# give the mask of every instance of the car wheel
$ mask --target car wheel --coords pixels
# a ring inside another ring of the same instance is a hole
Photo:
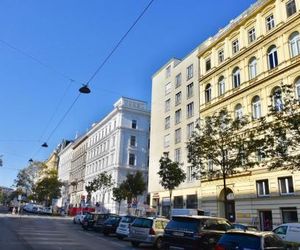
[[[140,243],[135,241],[131,241],[132,246],[134,247],[138,247]]]
[[[119,235],[117,235],[117,237],[119,240],[123,240],[125,238]]]
[[[73,223],[76,224],[75,218],[74,220],[73,218]]]
[[[155,247],[158,249],[163,249],[163,242],[161,237],[160,237],[156,240]]]

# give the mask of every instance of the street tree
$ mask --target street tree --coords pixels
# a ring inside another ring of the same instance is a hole
[[[271,96],[270,95],[272,105],[269,106],[269,114],[261,120],[261,126],[265,136],[266,142],[266,146],[264,150],[265,156],[267,159],[265,164],[269,167],[270,170],[275,169],[282,169],[292,171],[299,171],[300,169],[300,117],[300,104],[299,99],[296,98],[292,85],[282,85],[282,86],[275,88]]]
[[[143,176],[142,172],[138,171],[133,174],[128,173],[125,180],[122,184],[123,189],[126,191],[126,195],[127,201],[130,205],[132,202],[134,198],[136,201],[138,196],[143,194],[146,190],[146,183]]]
[[[264,144],[264,140],[259,136],[259,132],[257,128],[252,126],[246,116],[240,117],[233,119],[226,109],[224,109],[219,112],[207,117],[196,126],[196,129],[187,144],[188,156],[188,161],[193,169],[195,174],[204,179],[217,179],[222,178],[223,186],[224,213],[226,218],[230,219],[228,212],[228,201],[227,197],[230,191],[227,187],[227,178],[240,172],[253,167],[258,163],[257,156]]]
[[[105,170],[104,172],[100,173],[91,183],[89,189],[90,187],[90,192],[92,192],[99,191],[102,197],[102,205],[104,206],[105,197],[106,193],[107,193],[111,190],[115,183],[114,182],[112,178],[112,175],[107,173]]]
[[[122,201],[126,199],[126,194],[127,196],[126,190],[124,186],[124,183],[121,183],[118,187],[114,187],[113,190],[113,200],[117,202],[118,204],[118,214],[120,214],[120,209]]]
[[[160,162],[160,168],[158,174],[160,178],[159,182],[164,189],[169,191],[170,203],[170,216],[172,213],[172,194],[173,190],[179,186],[180,184],[184,182],[186,178],[186,174],[185,173],[180,166],[179,162],[174,162],[170,159],[169,158],[167,154],[163,154],[165,155],[160,159],[159,164]]]

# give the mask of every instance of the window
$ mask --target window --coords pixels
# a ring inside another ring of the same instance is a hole
[[[168,66],[166,69],[166,78],[170,77],[171,75],[171,66]]]
[[[194,103],[192,102],[188,104],[187,107],[187,118],[189,118],[193,116],[194,114]]]
[[[179,148],[175,149],[174,156],[174,161],[180,163],[181,161],[181,150],[182,149]]]
[[[237,39],[233,41],[232,44],[232,53],[235,54],[239,51],[239,43],[238,39]]]
[[[248,42],[251,43],[255,41],[256,39],[256,35],[255,28],[251,28],[248,32]]]
[[[134,129],[138,128],[137,127],[137,121],[136,120],[132,120],[131,128]]]
[[[168,134],[169,135],[165,135],[164,138],[164,146],[165,148],[170,146],[170,135]]]
[[[275,27],[275,23],[273,14],[269,15],[266,19],[266,27],[267,31],[269,31],[271,30]]]
[[[296,92],[296,97],[299,102],[300,100],[300,77],[296,80],[295,84]]]
[[[218,51],[218,62],[221,63],[224,61],[224,50],[222,49]]]
[[[243,116],[243,109],[241,104],[237,104],[235,107],[235,118],[237,119],[241,119]]]
[[[291,176],[287,177],[278,178],[279,188],[280,194],[282,195],[293,194],[294,192],[293,181]]]
[[[259,119],[261,116],[261,103],[260,98],[259,96],[255,96],[252,101],[252,115],[253,119]]]
[[[193,64],[191,64],[191,65],[187,67],[187,80],[191,79],[193,76]]]
[[[257,61],[255,57],[252,57],[249,61],[249,80],[250,80],[254,79],[257,75]]]
[[[174,208],[183,208],[183,196],[174,196]]]
[[[276,87],[272,92],[272,105],[275,111],[278,112],[283,110],[283,105],[281,89],[280,87]]]
[[[290,35],[289,40],[289,41],[291,57],[294,57],[300,54],[300,36],[298,32],[294,32]]]
[[[181,95],[182,97],[181,92],[178,92],[175,96],[175,105],[179,105],[181,102]]]
[[[260,180],[256,181],[257,196],[259,197],[263,196],[267,196],[271,193],[269,191],[269,187],[268,180],[267,179],[263,180]]]
[[[166,84],[165,87],[165,95],[169,94],[171,91],[171,82],[170,82]]]
[[[268,63],[269,69],[272,69],[278,66],[278,60],[277,49],[275,45],[272,45],[268,50]]]
[[[130,136],[130,146],[131,146],[135,147],[136,145],[136,136]]]
[[[130,153],[129,156],[129,165],[134,166],[135,164],[135,159],[136,161],[135,156],[135,154]]]
[[[187,85],[187,98],[189,98],[193,96],[193,83],[189,83],[191,84]]]
[[[192,136],[194,129],[194,123],[192,122],[193,123],[189,123],[187,126],[187,139],[188,139]]]
[[[206,59],[205,63],[206,71],[209,71],[211,68],[211,59],[209,58],[207,59]]]
[[[286,235],[287,229],[289,227],[285,226],[281,226],[277,228],[274,230],[274,234],[275,233],[279,235]],[[285,223],[287,222],[282,222]]]
[[[191,195],[187,195],[186,202],[186,208],[189,209],[196,209],[198,208],[198,204],[197,195],[195,194]]]
[[[208,159],[207,162],[207,167],[208,171],[213,171],[213,163],[212,159]]]
[[[171,128],[170,127],[170,116],[169,116],[165,118],[165,129]]]
[[[207,84],[205,88],[205,101],[206,103],[211,101],[212,96],[211,95],[211,84]]]
[[[165,112],[171,111],[170,110],[170,99],[169,99],[165,101]]]
[[[297,209],[296,207],[288,207],[284,208],[281,208],[282,220],[283,223],[291,223],[298,222]],[[292,229],[291,227],[290,231]],[[286,229],[285,230],[286,232]]]
[[[175,114],[175,124],[177,124],[181,122],[181,109],[180,109],[176,111]]]
[[[220,96],[225,94],[225,78],[222,76],[221,76],[218,81],[219,95]]]
[[[256,153],[257,159],[258,163],[259,162],[263,161],[266,157],[266,155],[263,149],[261,148],[259,148]]]
[[[240,74],[240,70],[237,66],[233,71],[232,73],[233,87],[234,88],[236,88],[240,86],[241,85]]]
[[[180,128],[176,130],[175,131],[175,143],[177,143],[181,142],[181,129]]]
[[[287,17],[289,17],[296,13],[297,9],[296,11],[296,7],[295,0],[290,0],[286,3],[286,7]]]
[[[175,83],[176,88],[180,86],[182,82],[182,75],[180,72],[177,76],[176,74]]]

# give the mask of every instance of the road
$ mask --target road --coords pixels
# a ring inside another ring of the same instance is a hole
[[[118,249],[122,249],[127,250],[134,249],[129,242],[119,240],[115,237],[110,236],[110,237],[103,236],[102,234],[90,231],[83,231],[80,225],[73,225],[71,218],[54,217],[27,215],[20,216],[18,215],[3,214],[0,214],[0,249],[7,250],[72,250],[97,250],[101,249],[105,250]],[[152,249],[150,246],[143,246],[138,249]]]

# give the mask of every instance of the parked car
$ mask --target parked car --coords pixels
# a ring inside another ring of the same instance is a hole
[[[276,250],[293,249],[278,236],[272,232],[261,232],[247,231],[245,232],[233,230],[230,230],[224,234],[220,239],[216,245],[215,250],[241,250],[245,249],[258,250],[265,250],[269,249]]]
[[[283,224],[275,228],[273,231],[275,233],[281,238],[286,241],[291,242],[295,242],[300,243],[300,223],[285,223],[287,224]]]
[[[93,225],[93,230],[100,232],[103,232],[104,224],[104,223],[109,217],[110,216],[114,215],[116,214],[106,213],[101,213],[103,214],[98,214],[94,224]]]
[[[172,247],[180,249],[198,249],[200,250],[213,249],[216,244],[220,238],[227,230],[231,229],[231,224],[227,220],[223,218],[204,216],[173,216],[172,218],[166,227],[164,232],[163,239],[164,248],[168,249]]]
[[[116,232],[116,230],[118,226],[121,219],[121,217],[117,215],[111,215],[104,223],[103,229],[103,233],[106,237],[107,236],[110,234],[115,234]]]
[[[127,237],[128,237],[129,233],[129,228],[130,224],[137,218],[134,216],[127,215],[129,216],[124,216],[122,217],[120,222],[117,228],[116,232],[117,236],[119,239],[123,239]]]
[[[255,225],[245,224],[237,223],[233,223],[232,225],[232,229],[246,231],[259,231],[257,227]]]
[[[89,213],[87,212],[82,212],[82,211],[78,213],[77,214],[73,219],[73,223],[76,224],[82,224],[83,221],[85,216]]]
[[[162,249],[162,238],[164,231],[164,229],[169,221],[168,219],[162,218],[149,217],[145,218],[143,217],[139,217],[134,220],[134,221],[130,226],[129,234],[128,238],[131,242],[132,246],[137,247],[142,243],[148,244],[154,246],[159,249]]]

